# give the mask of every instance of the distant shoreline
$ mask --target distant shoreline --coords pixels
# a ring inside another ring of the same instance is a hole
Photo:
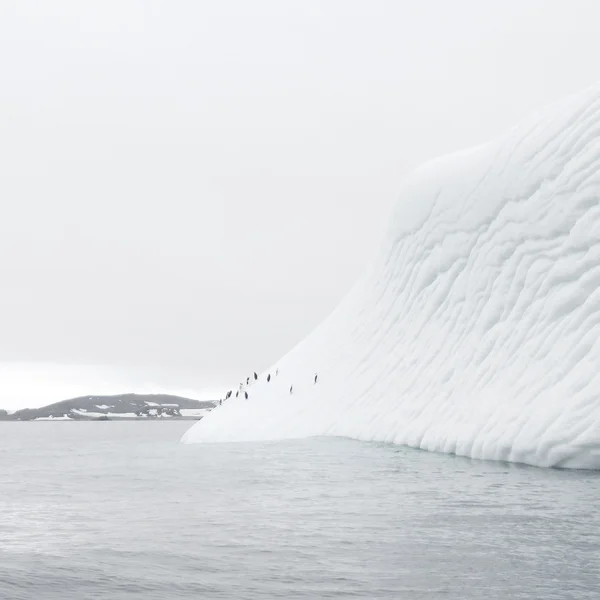
[[[0,410],[0,422],[49,421],[150,421],[171,420],[198,421],[217,405],[217,401],[204,401],[164,394],[138,394],[128,393],[109,396],[86,396],[65,400],[35,409],[23,409],[11,412]]]
[[[33,423],[38,422],[42,423],[49,422],[105,422],[109,421],[114,422],[126,422],[133,421],[156,422],[183,421],[197,421],[202,420],[202,416],[197,417],[191,416],[184,416],[180,417],[172,417],[164,418],[156,417],[152,418],[144,417],[120,417],[98,418],[79,418],[75,419],[71,418],[46,418],[24,419],[6,419],[0,418],[0,423]]]

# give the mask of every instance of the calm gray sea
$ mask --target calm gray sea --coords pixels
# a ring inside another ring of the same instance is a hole
[[[156,600],[197,599],[341,598],[390,599],[600,599],[600,477],[597,473],[558,471],[475,461],[385,445],[341,439],[314,439],[276,443],[183,446],[178,442],[189,422],[39,422],[35,423],[0,423],[0,598],[9,600],[132,599]]]

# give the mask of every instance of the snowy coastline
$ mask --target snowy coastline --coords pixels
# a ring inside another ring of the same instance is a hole
[[[216,403],[212,401],[202,401],[163,394],[144,395],[136,394],[124,394],[109,396],[86,396],[63,401],[36,409],[25,409],[17,411],[0,411],[0,421],[77,421],[112,420],[198,420],[212,410]]]

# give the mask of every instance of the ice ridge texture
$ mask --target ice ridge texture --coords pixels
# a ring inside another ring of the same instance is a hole
[[[544,109],[497,140],[426,163],[405,180],[378,258],[336,309],[321,325],[247,388],[249,399],[232,397],[191,428],[184,436],[183,442],[219,442],[284,439],[311,436],[341,436],[392,443],[475,458],[517,462],[546,467],[600,469],[600,85]]]

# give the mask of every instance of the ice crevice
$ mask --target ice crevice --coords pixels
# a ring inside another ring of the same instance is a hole
[[[495,141],[428,162],[404,180],[379,256],[332,314],[316,329],[247,388],[249,399],[232,397],[193,426],[182,439],[186,442],[222,442],[281,439],[327,435],[388,442],[480,459],[511,461],[546,467],[600,469],[600,88],[600,84],[546,108]]]

